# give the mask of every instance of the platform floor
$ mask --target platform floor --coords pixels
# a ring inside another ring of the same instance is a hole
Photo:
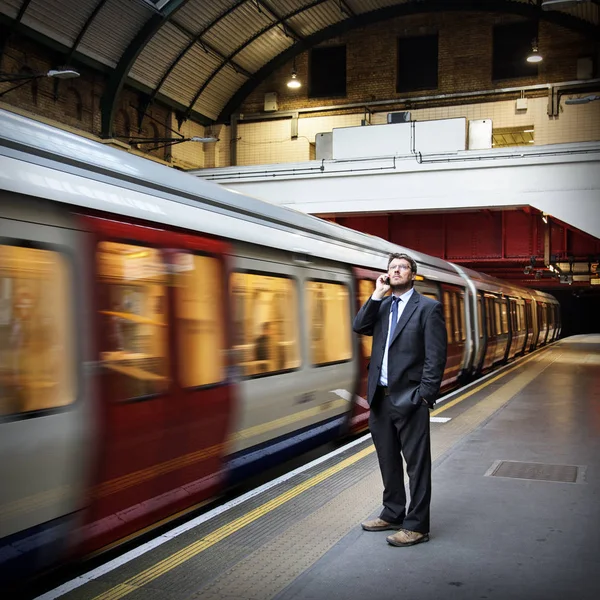
[[[141,548],[133,560],[110,563],[39,598],[114,600],[120,599],[203,600],[352,600],[383,599],[598,600],[600,589],[600,335],[569,337],[442,401],[432,414],[433,498],[430,542],[407,548],[394,548],[384,541],[389,532],[372,533],[361,530],[360,521],[379,514],[382,486],[372,443],[368,435],[342,451],[220,512],[157,538],[155,549]]]

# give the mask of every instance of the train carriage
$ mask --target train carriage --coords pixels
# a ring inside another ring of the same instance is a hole
[[[525,290],[429,256],[280,207],[276,207],[0,109],[0,455],[0,578],[22,577],[71,556],[94,552],[214,497],[239,479],[318,445],[367,428],[366,375],[371,341],[352,334],[352,317],[374,289],[376,277],[386,269],[388,252],[408,252],[418,263],[417,289],[443,304],[449,343],[443,387],[446,391],[558,337],[560,320],[557,301],[547,294]]]

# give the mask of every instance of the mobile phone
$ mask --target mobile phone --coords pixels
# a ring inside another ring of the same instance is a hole
[[[385,285],[390,285],[390,280],[389,276],[385,276],[383,281]]]

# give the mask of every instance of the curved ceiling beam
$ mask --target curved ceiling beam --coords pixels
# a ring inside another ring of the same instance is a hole
[[[15,23],[20,23],[28,7],[32,0],[24,0],[20,8],[17,16],[15,20]]]
[[[542,11],[538,6],[509,0],[457,0],[450,2],[446,0],[421,0],[388,7],[346,19],[317,32],[296,45],[281,53],[260,69],[232,97],[217,118],[217,122],[227,122],[251,92],[271,74],[296,56],[322,42],[345,33],[353,29],[398,17],[433,12],[477,11],[515,14],[530,19],[539,19],[583,33],[596,40],[600,33],[600,27],[568,14],[555,11]],[[189,106],[188,111],[193,107],[194,102]]]
[[[190,103],[183,118],[185,119],[189,118],[195,104],[203,92],[210,83],[232,58],[265,33],[270,30],[280,25],[285,25],[285,21],[311,8],[328,1],[329,0],[316,0],[310,4],[295,10],[283,16],[256,33],[233,51],[227,58],[227,60],[220,64],[208,77],[201,86]],[[301,39],[298,43],[304,45],[306,41],[313,36]],[[294,51],[294,56],[298,53]],[[261,73],[262,69],[257,72]],[[248,80],[253,81],[253,78]],[[241,89],[245,87],[246,83]]]
[[[203,48],[207,45],[201,38],[213,27],[242,4],[243,4],[248,0],[240,0],[217,16],[213,21],[203,28],[198,34],[190,36],[189,42],[186,46],[171,63],[163,74],[157,85],[153,88],[148,101],[148,105],[154,101],[161,88],[166,80],[170,75],[178,64],[192,47],[197,43],[201,45]]]
[[[250,73],[238,64],[231,60],[228,60],[225,55],[211,44],[199,38],[196,42],[206,53],[210,52],[224,61],[229,63],[236,71],[244,73],[246,76],[250,76]],[[195,37],[193,33],[178,23],[173,20],[172,25],[189,38]]]
[[[111,137],[112,133],[117,101],[119,97],[128,74],[139,55],[152,38],[164,24],[168,22],[175,13],[190,0],[172,0],[166,6],[162,12],[153,14],[130,43],[122,55],[116,67],[111,74],[101,99],[101,136],[105,138]]]
[[[356,16],[356,14],[347,3],[345,0],[339,0],[340,10],[344,13],[345,13],[350,17]]]
[[[273,19],[282,24],[283,30],[286,35],[293,34],[289,37],[294,37],[298,41],[305,39],[295,29],[286,22],[286,17],[281,15],[274,9],[264,0],[255,0],[260,13],[262,12],[261,7],[267,10],[270,14]]]

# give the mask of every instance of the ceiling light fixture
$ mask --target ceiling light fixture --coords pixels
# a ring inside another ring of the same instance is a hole
[[[534,39],[532,43],[532,50],[525,60],[530,63],[537,63],[542,62],[543,58],[541,54],[539,53],[537,39]]]
[[[17,73],[0,73],[0,83],[22,81],[26,81],[48,77],[50,78],[67,79],[75,78],[80,76],[80,72],[68,68],[63,69],[52,69],[46,72],[38,73],[31,73],[27,72]]]
[[[295,59],[294,57],[293,67],[290,80],[287,83],[287,87],[291,89],[296,89],[300,88],[302,84],[301,83],[297,78],[297,75]]]
[[[64,68],[62,69],[53,69],[40,73],[31,73],[27,72],[17,73],[6,73],[0,72],[0,83],[14,83],[16,84],[0,92],[0,97],[1,97],[12,91],[21,87],[32,81],[43,78],[66,79],[72,79],[80,76],[79,72],[69,68]]]

